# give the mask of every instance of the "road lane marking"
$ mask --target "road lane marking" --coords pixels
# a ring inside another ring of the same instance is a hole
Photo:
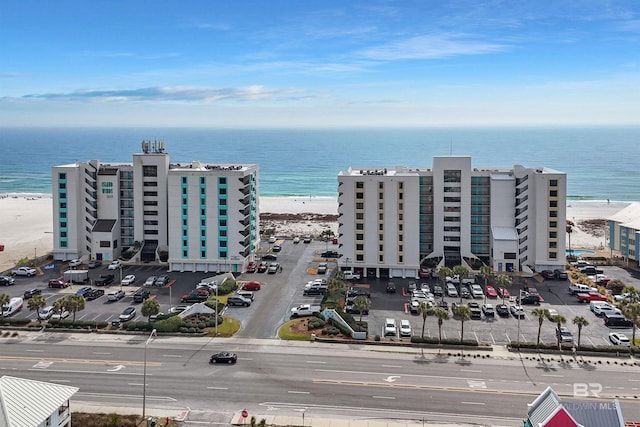
[[[326,362],[324,361],[306,361],[306,363],[313,364],[326,364]]]
[[[169,354],[167,355],[163,355],[163,357],[167,357],[180,358],[183,356],[179,355],[173,355]]]
[[[640,382],[640,379],[628,379],[628,381],[635,382]]]
[[[397,373],[377,372],[353,371],[338,370],[320,369],[315,369],[316,372],[323,372],[343,374],[345,373],[352,374],[374,375],[379,376],[389,375],[394,375]],[[430,375],[408,374],[403,373],[402,376],[405,377],[430,378],[439,379],[469,380],[473,380],[484,381],[484,378],[470,378],[462,377],[440,376]]]
[[[215,390],[228,390],[228,388],[226,387],[220,387],[208,386],[205,388]]]
[[[85,364],[116,365],[120,364],[128,366],[144,366],[144,361],[131,361],[100,359],[84,359],[62,358],[48,357],[26,356],[0,356],[0,360],[15,360],[26,361],[43,362],[74,363]],[[147,361],[145,365],[159,367],[163,365],[161,362],[153,362]]]
[[[471,372],[478,373],[482,372],[481,370],[465,369],[460,369],[461,372]]]
[[[112,353],[106,352],[93,352],[94,355],[109,355]]]
[[[487,387],[485,381],[477,381],[469,380],[467,381],[470,388],[479,388],[486,389]]]
[[[484,405],[487,403],[481,402],[475,402],[465,401],[460,402],[463,404],[476,405]]]
[[[129,386],[142,386],[145,384],[141,383],[128,383]],[[150,385],[147,382],[146,386]]]
[[[310,394],[310,392],[306,391],[295,391],[289,390],[288,393],[293,394]]]
[[[382,367],[395,368],[402,368],[402,366],[398,365],[381,365]]]
[[[386,399],[395,400],[395,397],[391,396],[378,396],[374,395],[373,397],[372,395],[372,398],[377,399]]]
[[[34,352],[41,353],[45,351],[43,350],[32,350],[28,349],[24,351],[29,352]]]
[[[557,377],[561,378],[565,377],[563,375],[551,374],[543,374],[540,376],[547,377]]]

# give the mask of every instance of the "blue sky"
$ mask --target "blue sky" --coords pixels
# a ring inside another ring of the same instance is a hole
[[[512,0],[417,1],[279,0],[244,1],[40,0],[2,0],[0,15],[0,126],[148,126],[261,128],[266,127],[368,127],[640,124],[640,1],[579,0],[539,2]]]

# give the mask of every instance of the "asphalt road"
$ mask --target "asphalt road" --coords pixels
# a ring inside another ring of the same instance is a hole
[[[147,345],[146,401],[148,408],[175,408],[176,413],[190,407],[193,419],[205,421],[228,421],[229,411],[247,408],[253,413],[276,412],[280,415],[293,415],[304,409],[308,414],[355,418],[407,419],[456,422],[471,421],[494,425],[516,425],[525,417],[527,405],[549,384],[561,395],[572,396],[574,383],[597,383],[602,385],[601,398],[608,401],[620,397],[626,419],[640,420],[640,407],[637,403],[640,367],[627,365],[562,363],[557,357],[544,362],[521,359],[514,355],[495,355],[490,358],[463,358],[453,355],[423,353],[415,349],[374,349],[357,346],[328,345],[319,343],[292,343],[273,340],[156,338]],[[78,386],[80,391],[73,400],[117,406],[141,407],[144,377],[144,359],[146,336],[108,336],[43,333],[20,333],[18,338],[1,338],[0,373]],[[208,365],[208,358],[211,353],[223,350],[237,351],[239,358],[237,365]]]

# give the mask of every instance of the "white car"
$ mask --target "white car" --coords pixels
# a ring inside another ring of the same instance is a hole
[[[300,237],[296,236],[295,238],[294,236],[293,243],[296,244],[300,242]]]
[[[276,243],[276,239],[277,240],[275,236],[271,236],[268,240],[268,243],[273,244],[271,243]]]
[[[56,313],[53,313],[50,318],[50,320],[59,320],[66,319],[70,315],[69,311],[65,310],[64,311]]]
[[[130,285],[134,283],[136,279],[136,276],[132,274],[125,276],[122,280],[122,285]]]
[[[147,278],[144,283],[143,286],[154,286],[154,284],[157,278],[156,276],[151,276]]]
[[[629,301],[630,297],[630,293],[626,292],[618,295],[614,295],[613,297],[615,302],[628,301]]]
[[[74,259],[69,262],[69,267],[77,267],[82,265],[83,263],[84,262],[80,259]]]
[[[121,290],[116,290],[118,291],[113,291],[108,293],[107,296],[108,300],[111,301],[117,301],[121,299],[125,296],[125,292]]]
[[[412,329],[409,320],[401,320],[400,329],[400,336],[403,337],[411,337],[412,335]]]
[[[473,297],[474,298],[484,298],[484,293],[480,285],[476,284],[472,284],[474,285],[471,285],[471,294]]]
[[[384,336],[396,336],[397,334],[396,323],[395,319],[389,318],[387,318],[385,322],[384,331]]]
[[[450,282],[447,286],[447,295],[450,297],[458,297],[458,292],[455,286],[451,283]]]
[[[54,307],[52,306],[47,306],[37,311],[39,312],[38,313],[39,317],[41,320],[47,320],[51,318],[51,317],[54,313]]]
[[[111,262],[108,267],[108,270],[117,270],[121,268],[122,267],[122,263],[118,260],[115,260]]]
[[[601,305],[595,306],[593,311],[595,315],[601,317],[605,315],[620,315],[622,314],[621,310],[609,304],[603,305],[605,304]]]
[[[611,342],[615,345],[630,347],[630,341],[628,337],[625,334],[621,333],[609,333],[609,338]]]

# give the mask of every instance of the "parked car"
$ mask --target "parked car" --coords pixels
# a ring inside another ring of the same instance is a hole
[[[247,307],[251,305],[251,300],[250,300],[239,295],[234,295],[227,298],[227,305],[232,306],[243,306]]]
[[[157,277],[155,281],[154,282],[154,286],[161,287],[163,287],[169,284],[170,280],[170,277],[166,275],[162,275],[158,277]]]
[[[480,320],[482,311],[478,303],[473,301],[468,303],[468,306],[471,312],[471,314],[470,318],[473,319]]]
[[[4,276],[0,276],[0,285],[3,286],[10,286],[15,284],[15,279],[11,277],[2,275]]]
[[[269,264],[269,266],[267,270],[267,274],[273,274],[277,273],[280,267],[279,263],[275,262],[273,262]]]
[[[412,329],[409,320],[403,319],[400,324],[400,329],[399,329],[401,338],[402,337],[411,337],[412,335]]]
[[[453,283],[449,283],[448,285],[447,283],[447,295],[450,297],[458,297],[458,292],[454,284]]]
[[[259,273],[263,273],[267,271],[268,267],[268,265],[265,261],[261,261],[263,262],[260,262],[257,268],[257,272]]]
[[[524,318],[525,316],[525,311],[523,307],[519,305],[511,305],[509,309],[511,313],[512,316],[516,318]]]
[[[91,260],[87,263],[87,267],[90,269],[93,269],[101,266],[102,265],[102,261],[98,260]]]
[[[70,261],[69,260],[68,266],[72,268],[74,267],[78,267],[82,265],[83,263],[84,262],[80,259],[74,259]]]
[[[577,296],[578,301],[584,303],[592,301],[608,301],[608,299],[607,295],[603,295],[598,292],[596,292],[590,291],[592,292],[584,293],[578,293]]]
[[[386,286],[386,293],[395,293],[398,291],[394,282],[388,282]]]
[[[495,308],[496,313],[501,317],[508,317],[510,316],[508,307],[504,304],[497,304]]]
[[[487,285],[485,289],[485,290],[487,297],[492,298],[497,298],[498,296],[498,294],[494,287],[490,285]]]
[[[147,278],[144,283],[143,286],[154,286],[154,284],[157,278],[156,276],[151,276]]]
[[[537,295],[526,293],[525,294],[520,296],[519,301],[520,304],[527,305],[539,305],[541,301],[541,298]]]
[[[268,244],[269,243],[271,244],[276,243],[277,239],[275,236],[270,236],[268,240]]]
[[[321,253],[321,257],[324,258],[339,258],[340,256],[340,255],[337,251],[329,250],[330,251],[325,251]]]
[[[181,296],[181,302],[194,303],[203,302],[207,300],[209,296],[208,292],[204,293],[202,292],[198,292],[198,290],[194,290],[189,293]]]
[[[510,293],[509,292],[506,288],[502,287],[499,287],[497,291],[500,298],[508,298],[510,297]]]
[[[65,288],[69,286],[69,283],[59,278],[57,279],[53,279],[48,282],[48,287],[53,288]]]
[[[242,285],[241,289],[249,291],[256,291],[261,289],[261,285],[260,282],[256,281],[248,281],[250,282],[246,282]]]
[[[384,330],[384,336],[396,336],[397,334],[397,330],[396,323],[395,319],[391,318],[387,318],[385,321]]]
[[[177,314],[182,312],[186,310],[192,306],[190,305],[178,305],[170,308],[169,313],[172,314]]]
[[[628,337],[625,334],[621,333],[609,333],[609,339],[614,345],[618,345],[628,347],[630,347],[630,341]]]
[[[324,263],[319,263],[317,269],[317,274],[326,274],[328,269],[328,264],[323,262]]]
[[[352,303],[345,305],[345,312],[351,314],[360,314],[362,310],[362,315],[367,315],[369,314],[369,310],[365,308],[361,310]]]
[[[441,296],[443,295],[443,291],[442,286],[438,285],[434,285],[433,290],[433,294],[436,296]]]
[[[296,244],[298,244],[300,241],[300,237],[296,236],[293,239],[293,243]]]
[[[107,295],[108,300],[111,301],[117,301],[121,299],[125,296],[125,292],[121,290],[116,290],[109,292]]]
[[[209,361],[210,364],[223,363],[234,364],[237,362],[237,358],[238,358],[236,353],[224,352],[219,352],[221,353],[216,353],[211,355]]]
[[[556,336],[558,336],[559,337],[561,342],[573,342],[573,336],[570,330],[566,327],[565,326],[561,326],[559,330],[556,326]]]
[[[92,289],[92,290],[84,295],[85,300],[94,300],[99,298],[105,294],[103,293],[105,293],[103,289]]]
[[[42,320],[47,320],[51,318],[51,317],[54,313],[54,307],[52,306],[46,306],[39,310],[38,311],[38,317]]]
[[[272,251],[277,253],[281,251],[281,245],[277,244],[274,244],[272,247]]]
[[[467,299],[471,298],[471,294],[469,290],[466,286],[462,285],[460,287],[460,296],[463,298]]]
[[[88,293],[93,290],[92,289],[91,287],[81,287],[76,293],[76,295],[80,296],[85,297],[87,293]]]
[[[42,290],[37,288],[29,288],[25,290],[23,295],[23,299],[28,299],[34,296],[35,295],[40,295],[42,292]]]
[[[604,325],[610,328],[630,328],[634,326],[634,324],[632,320],[626,318],[622,315],[613,315],[609,316],[605,316]]]
[[[474,299],[475,298],[483,298],[484,296],[484,292],[481,287],[480,285],[476,284],[472,285],[471,286],[471,293]]]
[[[557,280],[567,280],[568,278],[568,274],[565,270],[561,269],[555,269],[554,271],[554,275]]]
[[[94,284],[97,286],[106,286],[114,282],[115,280],[115,275],[113,274],[107,274],[105,275],[101,275],[96,279],[94,280]]]
[[[494,308],[492,304],[487,303],[482,305],[482,312],[484,313],[485,317],[489,317],[491,318],[495,317],[495,312]]]
[[[273,261],[277,260],[277,255],[273,254],[266,253],[268,254],[264,254],[261,258],[263,260]]]
[[[135,307],[127,307],[122,313],[119,317],[119,321],[125,322],[134,319],[136,315],[136,311]]]
[[[117,270],[123,267],[121,261],[117,260],[113,260],[108,266],[108,270]]]
[[[554,272],[551,270],[544,270],[540,272],[540,275],[546,280],[555,280],[556,277]]]
[[[51,315],[50,320],[62,320],[67,318],[70,316],[70,312],[67,310],[63,310],[60,312],[55,312]]]
[[[19,267],[12,270],[11,271],[11,275],[14,276],[18,275],[19,276],[25,276],[30,277],[35,276],[37,272],[34,268],[23,266],[24,267]]]
[[[132,285],[136,280],[136,276],[132,274],[128,274],[130,275],[126,275],[122,280],[122,285],[125,286]]]
[[[305,244],[311,243],[312,239],[311,236],[305,236],[303,239],[303,243],[307,243]]]
[[[147,299],[151,296],[151,292],[148,289],[142,288],[135,292],[133,296],[133,301],[137,303],[141,303]]]
[[[248,273],[252,273],[256,272],[257,268],[257,263],[254,261],[250,261],[247,266],[246,272],[247,271]]]

